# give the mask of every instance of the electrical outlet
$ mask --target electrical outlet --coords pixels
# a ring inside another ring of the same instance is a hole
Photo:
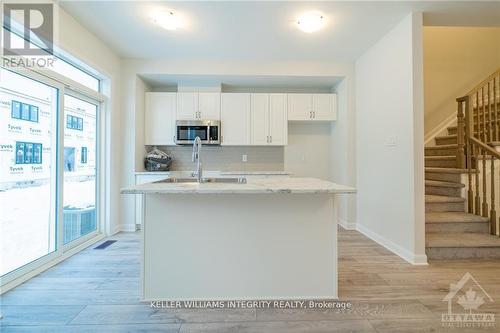
[[[244,154],[242,156],[242,162],[247,162],[247,156],[248,155]]]
[[[397,145],[397,137],[395,136],[387,136],[385,142],[385,146],[392,147],[393,147]]]

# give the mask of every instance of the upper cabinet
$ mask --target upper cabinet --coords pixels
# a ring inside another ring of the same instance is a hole
[[[332,121],[336,120],[337,108],[336,94],[288,94],[288,120],[293,121]]]
[[[250,145],[250,93],[221,93],[221,131],[222,145]]]
[[[221,99],[221,94],[217,92],[179,92],[177,95],[177,120],[199,120],[203,119],[210,120],[220,120]]]
[[[251,127],[251,145],[274,145],[278,146],[287,144],[287,103],[286,94],[272,94],[260,93],[258,94],[251,94],[250,129]]]
[[[177,93],[159,92],[146,92],[145,97],[145,145],[175,145],[175,131],[176,111]]]

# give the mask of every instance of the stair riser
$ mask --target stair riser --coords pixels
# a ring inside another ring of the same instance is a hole
[[[456,197],[460,197],[461,195],[461,189],[459,188],[442,187],[438,186],[426,186],[425,189],[425,194],[430,195],[439,195]]]
[[[455,223],[426,223],[426,232],[449,233],[486,233],[486,234],[490,232],[490,227],[489,223],[485,222],[472,222],[470,223],[459,222]]]
[[[464,203],[460,202],[461,203],[426,203],[425,206],[425,211],[428,212],[465,212],[465,207]]]
[[[449,128],[447,129],[448,135],[453,135],[457,134],[457,128]]]
[[[500,248],[496,247],[479,247],[465,248],[451,247],[449,248],[427,248],[426,252],[428,259],[433,260],[443,260],[466,259],[472,259],[476,258],[485,259],[500,259]]]
[[[430,172],[426,172],[425,175],[425,179],[428,180],[434,180],[441,181],[454,182],[459,183],[461,180],[461,174],[449,173]]]
[[[425,167],[440,167],[453,168],[457,167],[457,163],[456,160],[425,160]]]
[[[435,139],[436,145],[442,145],[453,144],[457,144],[457,139],[456,137],[452,137],[450,138],[437,138]]]
[[[455,148],[451,148],[431,149],[427,149],[426,147],[425,152],[425,156],[449,156],[456,155],[457,149]]]

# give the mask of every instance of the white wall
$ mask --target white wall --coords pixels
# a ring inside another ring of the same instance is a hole
[[[285,171],[290,172],[295,176],[302,177],[313,177],[328,180],[331,178],[331,162],[330,158],[331,132],[331,125],[328,123],[304,123],[300,122],[296,123],[289,122],[288,129],[288,145],[284,147],[284,165]]]
[[[424,53],[425,135],[432,134],[433,130],[441,128],[450,117],[456,116],[457,109],[456,98],[464,95],[475,86],[500,67],[500,28],[476,27],[436,27],[424,27]]]
[[[358,229],[410,262],[415,263],[426,262],[425,250],[423,137],[423,115],[422,20],[422,13],[413,13],[405,18],[362,56],[356,61],[356,87],[357,149],[357,217]],[[394,138],[395,145],[389,146]]]
[[[61,8],[59,8],[58,26],[59,34],[58,47],[78,59],[90,66],[107,78],[103,83],[103,92],[108,98],[106,103],[105,118],[105,122],[109,125],[109,129],[106,140],[107,146],[106,148],[109,153],[109,163],[108,168],[112,171],[104,181],[110,190],[107,194],[106,201],[109,208],[107,212],[107,218],[109,222],[105,231],[109,235],[119,230],[121,206],[119,190],[121,181],[120,176],[120,170],[121,148],[120,144],[121,130],[120,97],[120,58],[105,44],[81,25]]]
[[[123,132],[121,145],[127,148],[127,153],[122,156],[121,162],[123,170],[122,181],[123,186],[132,185],[134,181],[134,174],[138,165],[136,154],[141,154],[140,147],[136,138],[140,141],[141,131],[137,126],[137,119],[143,118],[143,111],[136,109],[137,75],[158,74],[224,75],[257,76],[267,75],[274,76],[324,76],[328,77],[337,76],[348,78],[349,82],[353,82],[354,68],[353,63],[323,62],[264,61],[204,61],[201,56],[199,60],[171,60],[167,59],[155,60],[127,59],[122,60],[122,78]],[[351,136],[354,132],[354,101],[352,97],[354,93],[352,85],[347,85],[343,93],[347,94],[344,113],[339,113],[339,118],[343,123],[336,128],[331,128],[331,140],[329,144],[330,148],[336,152],[336,156],[349,157],[341,159],[331,158],[329,162],[330,169],[338,170],[329,177],[334,181],[348,185],[355,185],[355,165],[346,165],[354,160],[354,149],[350,150],[353,140]],[[130,228],[134,225],[133,206],[133,196],[122,196],[124,229]],[[351,207],[346,204],[340,214],[344,216],[344,219],[354,221],[355,212],[346,210]],[[355,201],[355,195],[345,200]],[[321,174],[326,176],[326,171],[321,169]],[[353,182],[347,184],[344,180]],[[349,174],[344,176],[343,172]]]

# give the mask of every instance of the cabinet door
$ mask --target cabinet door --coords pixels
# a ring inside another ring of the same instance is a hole
[[[312,102],[312,94],[288,94],[288,120],[297,120],[295,121],[311,120],[313,107]]]
[[[194,92],[178,92],[177,95],[177,120],[194,120],[198,119],[199,112],[198,107],[198,93]]]
[[[205,92],[200,92],[198,96],[199,115],[200,119],[211,120],[220,120],[221,118],[220,112],[221,108],[221,93]]]
[[[176,105],[176,93],[147,92],[145,95],[145,145],[174,145],[175,141],[174,137],[175,133]]]
[[[260,93],[258,94],[251,94],[251,145],[268,145],[270,140],[269,139],[269,94]]]
[[[336,100],[336,95],[332,94],[313,94],[313,120],[335,120],[336,116],[335,108]]]
[[[221,117],[222,145],[248,145],[250,142],[250,94],[246,93],[228,93],[224,94],[221,94],[222,105],[221,110]]]
[[[287,145],[287,130],[288,126],[287,115],[287,99],[285,94],[269,94],[269,125],[270,145]]]

